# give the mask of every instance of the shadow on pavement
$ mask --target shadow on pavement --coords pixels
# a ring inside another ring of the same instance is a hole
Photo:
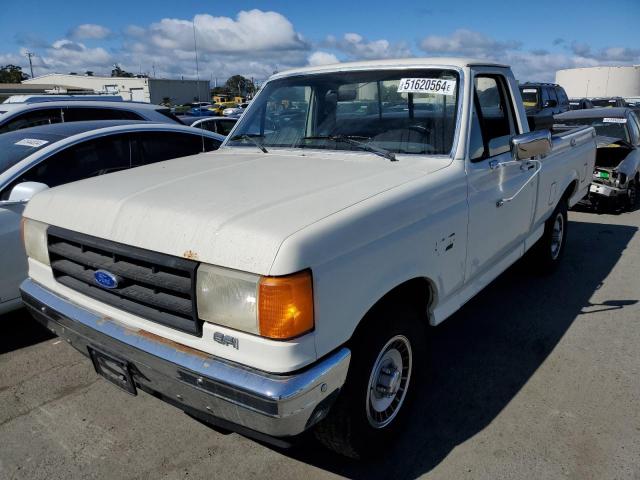
[[[432,470],[457,446],[482,430],[501,412],[549,355],[574,321],[580,321],[584,308],[622,308],[636,303],[637,299],[612,298],[600,304],[592,304],[590,300],[614,267],[636,231],[636,227],[597,224],[571,221],[565,259],[559,270],[549,277],[536,277],[528,274],[525,262],[517,263],[443,324],[433,330],[430,350],[431,362],[429,377],[418,393],[406,433],[384,458],[364,464],[351,461],[330,453],[308,440],[296,448],[282,451],[283,454],[326,470],[355,479],[390,478],[415,478]]]
[[[33,319],[26,309],[22,309],[2,315],[0,315],[0,325],[2,328],[2,333],[0,336],[0,355],[32,345],[51,339],[56,336]]]

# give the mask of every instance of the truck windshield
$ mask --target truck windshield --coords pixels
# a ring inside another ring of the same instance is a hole
[[[538,103],[538,90],[535,88],[521,88],[520,90],[525,108],[537,107]]]
[[[268,149],[273,147],[334,150],[364,150],[403,154],[449,155],[452,147],[456,126],[458,94],[458,75],[455,71],[436,69],[415,69],[411,70],[384,70],[349,72],[335,72],[294,76],[270,81],[247,109],[226,145],[233,146],[255,147],[255,140]]]
[[[563,125],[592,126],[595,128],[597,136],[611,137],[621,139],[627,142],[630,142],[629,132],[628,132],[626,123],[628,119],[622,118],[600,118],[581,118],[561,121]]]

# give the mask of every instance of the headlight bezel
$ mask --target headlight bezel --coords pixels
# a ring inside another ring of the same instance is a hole
[[[313,288],[312,276],[309,269],[289,275],[273,277],[254,274],[201,263],[196,273],[196,300],[199,319],[205,322],[273,340],[290,340],[308,333],[315,328]]]
[[[25,217],[23,217],[21,223],[21,233],[23,244],[27,257],[49,266],[50,262],[48,248],[47,233],[49,225],[45,223]]]

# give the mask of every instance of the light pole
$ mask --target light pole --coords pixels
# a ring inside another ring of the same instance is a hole
[[[28,57],[30,68],[31,78],[34,78],[33,67],[32,62],[32,58],[34,55],[35,54],[31,52],[27,52],[24,54]]]

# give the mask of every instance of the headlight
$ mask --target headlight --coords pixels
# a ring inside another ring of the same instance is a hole
[[[208,265],[202,264],[198,267],[196,292],[199,317],[205,321],[273,339],[289,339],[306,333],[314,328],[314,320],[312,281],[311,273],[307,271],[280,277],[264,277]]]
[[[47,231],[48,225],[44,223],[23,217],[22,222],[22,236],[25,249],[27,256],[47,265],[50,265],[47,243]]]

